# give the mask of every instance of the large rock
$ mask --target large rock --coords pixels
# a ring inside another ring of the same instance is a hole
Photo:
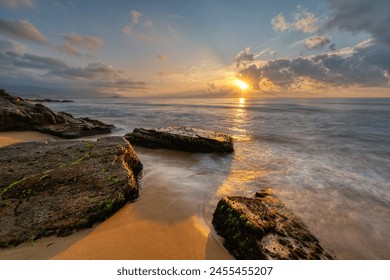
[[[214,152],[219,153],[231,153],[234,151],[233,146],[233,141],[230,136],[213,131],[194,128],[180,127],[165,127],[167,128],[153,129],[135,128],[132,133],[125,134],[125,138],[134,145],[138,145],[150,148],[161,148],[178,150],[192,152],[197,152],[210,153]]]
[[[129,201],[135,200],[139,195],[138,175],[142,168],[141,164],[131,145],[123,137],[106,137],[95,141],[68,140],[20,143],[0,148],[0,247],[16,245],[24,241],[54,234],[65,235],[78,228],[87,227],[111,215]]]
[[[43,105],[38,103],[36,104],[31,103],[21,98],[13,96],[0,89],[0,131],[15,130],[28,130],[37,131],[50,134],[68,139],[100,134],[109,133],[114,126],[100,121],[87,118],[75,118],[70,114],[62,112],[56,113]]]
[[[323,249],[318,241],[310,232],[305,224],[289,210],[285,206],[277,197],[273,195],[272,190],[266,189],[256,194],[256,198],[238,197],[226,197],[220,200],[215,211],[212,222],[215,228],[216,232],[224,238],[224,244],[231,254],[238,259],[269,259],[273,260],[294,259],[334,259],[330,252]]]

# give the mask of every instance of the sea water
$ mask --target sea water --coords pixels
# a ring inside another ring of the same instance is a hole
[[[172,153],[162,150],[136,149],[145,167],[143,180],[146,186],[141,192],[151,192],[170,205],[173,212],[182,218],[194,212],[200,213],[205,225],[211,228],[212,213],[219,199],[224,196],[233,195],[251,196],[257,191],[269,187],[302,219],[324,246],[332,250],[340,259],[390,259],[390,99],[292,99],[205,98],[201,99],[133,99],[77,100],[72,103],[51,103],[45,104],[56,111],[66,111],[78,117],[90,117],[114,124],[116,128],[111,135],[123,135],[138,127],[154,128],[169,126],[186,126],[209,129],[229,134],[234,138],[235,152],[231,155]]]

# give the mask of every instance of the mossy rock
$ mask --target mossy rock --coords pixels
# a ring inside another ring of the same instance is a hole
[[[241,197],[226,197],[220,200],[214,213],[212,223],[217,233],[224,238],[224,245],[235,258],[239,259],[275,259],[279,260],[296,259],[336,259],[329,250],[324,250],[315,236],[310,231],[300,218],[295,215],[273,194],[271,189],[266,189],[256,194],[255,198]]]
[[[130,144],[123,137],[106,137],[96,141],[56,141],[21,143],[0,148],[0,165],[4,167],[0,175],[0,247],[17,245],[22,242],[53,234],[66,235],[79,228],[88,227],[97,222],[105,219],[114,213],[129,201],[133,201],[139,196],[139,183],[138,179],[142,165]]]

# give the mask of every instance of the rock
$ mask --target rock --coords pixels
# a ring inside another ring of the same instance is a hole
[[[0,148],[0,247],[16,245],[22,242],[53,234],[66,235],[79,228],[88,227],[96,222],[107,218],[129,201],[135,200],[139,195],[138,176],[142,168],[141,164],[131,145],[123,137],[106,137],[100,139],[96,142],[92,141],[70,140],[20,143]]]
[[[44,98],[42,99],[23,99],[26,101],[37,103],[45,102],[46,103],[66,103],[75,102],[72,100],[64,100],[52,99]]]
[[[41,104],[33,104],[19,97],[13,96],[0,89],[0,131],[15,130],[19,130],[36,131],[50,134],[68,139],[100,134],[110,133],[114,126],[100,121],[87,118],[75,118],[70,114],[62,112],[55,112]]]
[[[217,233],[224,238],[224,245],[235,258],[240,259],[269,259],[273,260],[302,259],[306,260],[311,259],[336,259],[330,252],[322,248],[319,242],[310,232],[302,220],[295,215],[273,194],[271,189],[266,189],[256,194],[256,198],[238,197],[226,197],[220,200],[214,213],[212,223]]]
[[[232,138],[227,135],[212,131],[194,128],[180,127],[165,127],[167,128],[153,129],[135,128],[132,133],[129,133],[124,136],[131,144],[152,148],[161,148],[193,152],[197,152],[210,153],[214,152],[219,153],[231,153],[234,151]]]

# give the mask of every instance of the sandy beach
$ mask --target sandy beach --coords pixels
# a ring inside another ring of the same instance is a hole
[[[176,179],[171,179],[166,171],[171,165],[180,166],[181,170],[175,172],[183,172],[184,178],[190,175],[184,171],[190,168],[195,159],[189,154],[177,152],[164,152],[156,156],[142,148],[139,155],[145,167],[142,190],[140,198],[135,203],[129,203],[107,220],[94,226],[94,228],[82,230],[67,237],[47,237],[31,242],[24,243],[14,248],[0,249],[0,259],[70,259],[74,260],[89,259],[152,259],[156,260],[171,259],[233,259],[231,257],[212,233],[203,216],[203,209],[196,196],[192,198],[192,192],[184,196],[180,188],[181,182]],[[33,141],[53,138],[44,134],[33,132],[0,132],[0,146],[25,141]],[[189,183],[184,181],[184,185]]]
[[[52,139],[57,139],[57,138],[51,135],[45,134],[39,132],[27,131],[7,131],[3,132],[0,132],[0,147],[1,147],[12,144],[21,142],[34,141]]]

